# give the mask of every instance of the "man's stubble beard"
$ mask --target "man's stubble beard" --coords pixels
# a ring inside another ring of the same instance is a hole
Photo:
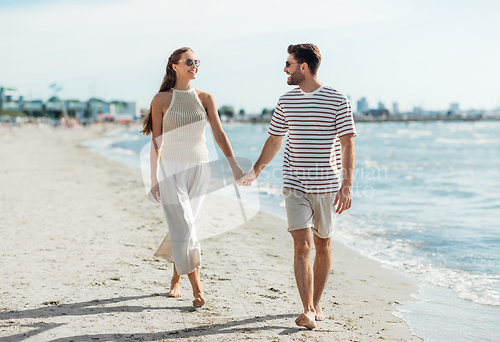
[[[298,71],[293,72],[287,80],[287,84],[290,85],[299,85],[305,78],[300,71],[296,70]]]

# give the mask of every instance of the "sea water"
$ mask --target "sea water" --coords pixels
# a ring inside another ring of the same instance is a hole
[[[422,283],[414,302],[401,305],[399,315],[405,319],[416,334],[431,341],[500,341],[500,121],[448,122],[435,121],[431,122],[358,123],[355,141],[356,157],[352,208],[337,218],[335,238],[364,255],[377,260],[387,267],[394,268],[412,276]],[[151,140],[131,131],[122,131],[105,139],[85,143],[109,157],[139,168],[138,152]],[[256,205],[262,210],[285,218],[285,210],[281,193],[283,148],[258,179],[260,199]],[[268,136],[266,124],[228,124],[224,128],[236,155],[255,162]],[[213,139],[207,129],[208,140]],[[223,158],[219,150],[218,157]]]

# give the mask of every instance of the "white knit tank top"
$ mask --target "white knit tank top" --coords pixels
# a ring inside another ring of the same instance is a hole
[[[209,162],[208,151],[206,145],[205,128],[207,121],[207,115],[206,111],[198,97],[195,88],[187,90],[181,90],[173,89],[172,99],[169,107],[165,113],[163,119],[163,142],[160,155],[162,160],[186,161],[191,162]]]

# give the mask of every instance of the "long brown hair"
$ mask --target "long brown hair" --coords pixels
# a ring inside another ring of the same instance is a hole
[[[170,55],[166,68],[166,72],[159,90],[159,92],[163,92],[168,91],[174,87],[176,82],[176,74],[172,66],[173,64],[177,64],[181,58],[182,54],[188,51],[193,51],[188,47],[183,47],[176,50]],[[145,135],[149,135],[152,131],[152,101],[149,110],[143,122],[143,130],[139,132]]]

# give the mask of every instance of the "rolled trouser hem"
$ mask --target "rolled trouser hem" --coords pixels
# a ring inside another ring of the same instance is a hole
[[[297,231],[295,230],[300,230],[305,229],[312,228],[314,227],[310,226],[299,225],[297,226],[290,227],[286,230],[288,230],[288,232]]]
[[[313,229],[313,233],[320,238],[324,239],[329,238],[333,237],[334,231],[332,231],[328,234],[324,235],[324,236],[322,235],[317,231]]]
[[[298,226],[290,227],[287,229],[290,233],[294,231],[311,228],[314,234],[320,238],[331,238],[333,235],[334,231],[332,230],[329,234],[323,235],[322,235],[317,231],[315,230],[313,226],[306,226],[300,225]]]
[[[193,272],[197,269],[200,269],[201,267],[200,263],[199,265],[195,266],[193,269],[185,271],[177,269],[177,274],[180,275],[187,275]]]

